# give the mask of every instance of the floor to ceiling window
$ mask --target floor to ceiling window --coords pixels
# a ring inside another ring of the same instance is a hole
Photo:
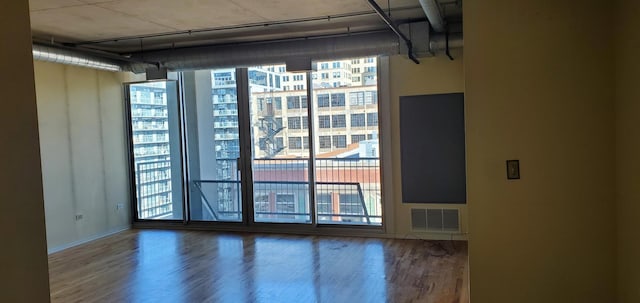
[[[240,131],[237,80],[236,81],[236,69],[224,69],[206,70],[187,73],[183,74],[185,121],[187,137],[188,181],[190,204],[189,216],[192,221],[206,221],[239,222],[243,221],[241,181],[241,168],[239,164],[240,152]]]
[[[183,220],[183,204],[181,158],[181,150],[179,124],[180,119],[178,102],[177,83],[173,81],[158,81],[156,82],[135,83],[126,85],[127,93],[132,163],[132,167],[135,199],[136,203],[135,207],[136,219],[147,220]]]
[[[317,62],[318,69],[312,74],[315,122],[313,130],[313,138],[316,142],[314,152],[315,163],[316,199],[318,222],[332,224],[376,225],[382,224],[382,206],[380,176],[378,109],[377,58],[368,57],[346,60]]]
[[[374,57],[317,62],[317,72],[288,73],[284,64],[252,67],[244,69],[224,69],[183,72],[181,79],[184,139],[186,181],[188,221],[244,223],[250,225],[256,223],[278,223],[360,225],[382,226],[382,206],[380,176],[378,110],[377,61]],[[163,202],[174,208],[183,202],[167,195],[172,203]],[[133,137],[139,136],[134,127],[140,120],[132,114]],[[166,170],[170,175],[182,171],[179,166]],[[167,152],[180,149],[168,143]],[[145,197],[139,196],[138,204],[143,206]],[[173,162],[168,158],[162,158],[166,166]],[[175,215],[154,214],[175,219]],[[168,182],[173,188],[181,184]]]
[[[308,143],[309,133],[307,113],[308,105],[305,73],[286,73],[285,64],[249,68],[249,86],[250,92],[252,143],[253,193],[254,221],[259,222],[302,223],[311,223],[312,217],[310,206],[309,175],[309,152]]]

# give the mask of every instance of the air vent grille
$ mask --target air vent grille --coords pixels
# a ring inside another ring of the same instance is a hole
[[[453,209],[426,208],[428,209],[411,209],[411,225],[413,231],[434,232],[459,232],[460,230],[459,209]]]

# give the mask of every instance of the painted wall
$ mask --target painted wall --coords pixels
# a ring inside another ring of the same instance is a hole
[[[432,58],[420,58],[421,63],[417,65],[404,56],[391,56],[389,62],[389,89],[391,104],[390,108],[391,114],[392,178],[393,182],[394,227],[393,232],[397,238],[451,239],[451,234],[426,233],[422,232],[412,232],[410,219],[411,215],[411,208],[458,208],[460,212],[461,235],[453,235],[453,239],[466,239],[467,225],[467,205],[445,204],[408,204],[402,203],[402,191],[400,145],[400,111],[399,100],[400,96],[404,96],[464,92],[464,62],[462,52],[453,52],[455,60],[451,61],[442,55]]]
[[[616,194],[618,205],[618,277],[619,303],[640,302],[640,236],[640,228],[636,225],[640,218],[640,177],[637,173],[640,169],[640,126],[637,122],[640,112],[640,92],[638,88],[638,71],[640,71],[640,58],[638,52],[640,44],[640,2],[632,0],[619,0],[617,4],[615,18],[617,22],[616,35],[616,122],[616,175],[617,189]]]
[[[599,26],[611,23],[611,4],[604,1],[542,1],[532,0],[514,1],[486,0],[464,2],[465,62],[465,82],[467,118],[469,241],[471,301],[475,303],[523,302],[615,302],[615,277],[616,244],[614,182],[615,144],[613,88],[613,43],[610,26]],[[506,159],[520,159],[522,180],[506,181]]]
[[[123,92],[122,84],[125,75],[121,74],[65,65],[35,61],[36,87],[40,129],[40,136],[48,244],[49,252],[54,251],[116,231],[128,228],[130,224],[130,204],[125,142]],[[76,215],[82,215],[82,219],[76,221]],[[118,210],[118,204],[123,207]]]
[[[38,126],[31,46],[28,0],[0,1],[0,70],[0,88],[2,92],[0,118],[0,183],[0,237],[2,244],[0,251],[0,302],[49,302],[48,266],[47,262],[42,184],[38,138]]]

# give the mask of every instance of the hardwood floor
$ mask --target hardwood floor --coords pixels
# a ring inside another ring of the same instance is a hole
[[[51,295],[52,302],[292,302],[459,302],[466,291],[463,275],[467,261],[467,242],[381,239],[226,233],[196,231],[150,230],[132,230],[60,252],[49,256]]]

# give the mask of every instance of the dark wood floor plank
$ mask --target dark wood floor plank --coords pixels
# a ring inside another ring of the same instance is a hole
[[[467,292],[464,274],[467,262],[467,242],[278,235],[162,230],[131,230],[50,255],[49,259],[52,302],[302,302],[461,302]]]

